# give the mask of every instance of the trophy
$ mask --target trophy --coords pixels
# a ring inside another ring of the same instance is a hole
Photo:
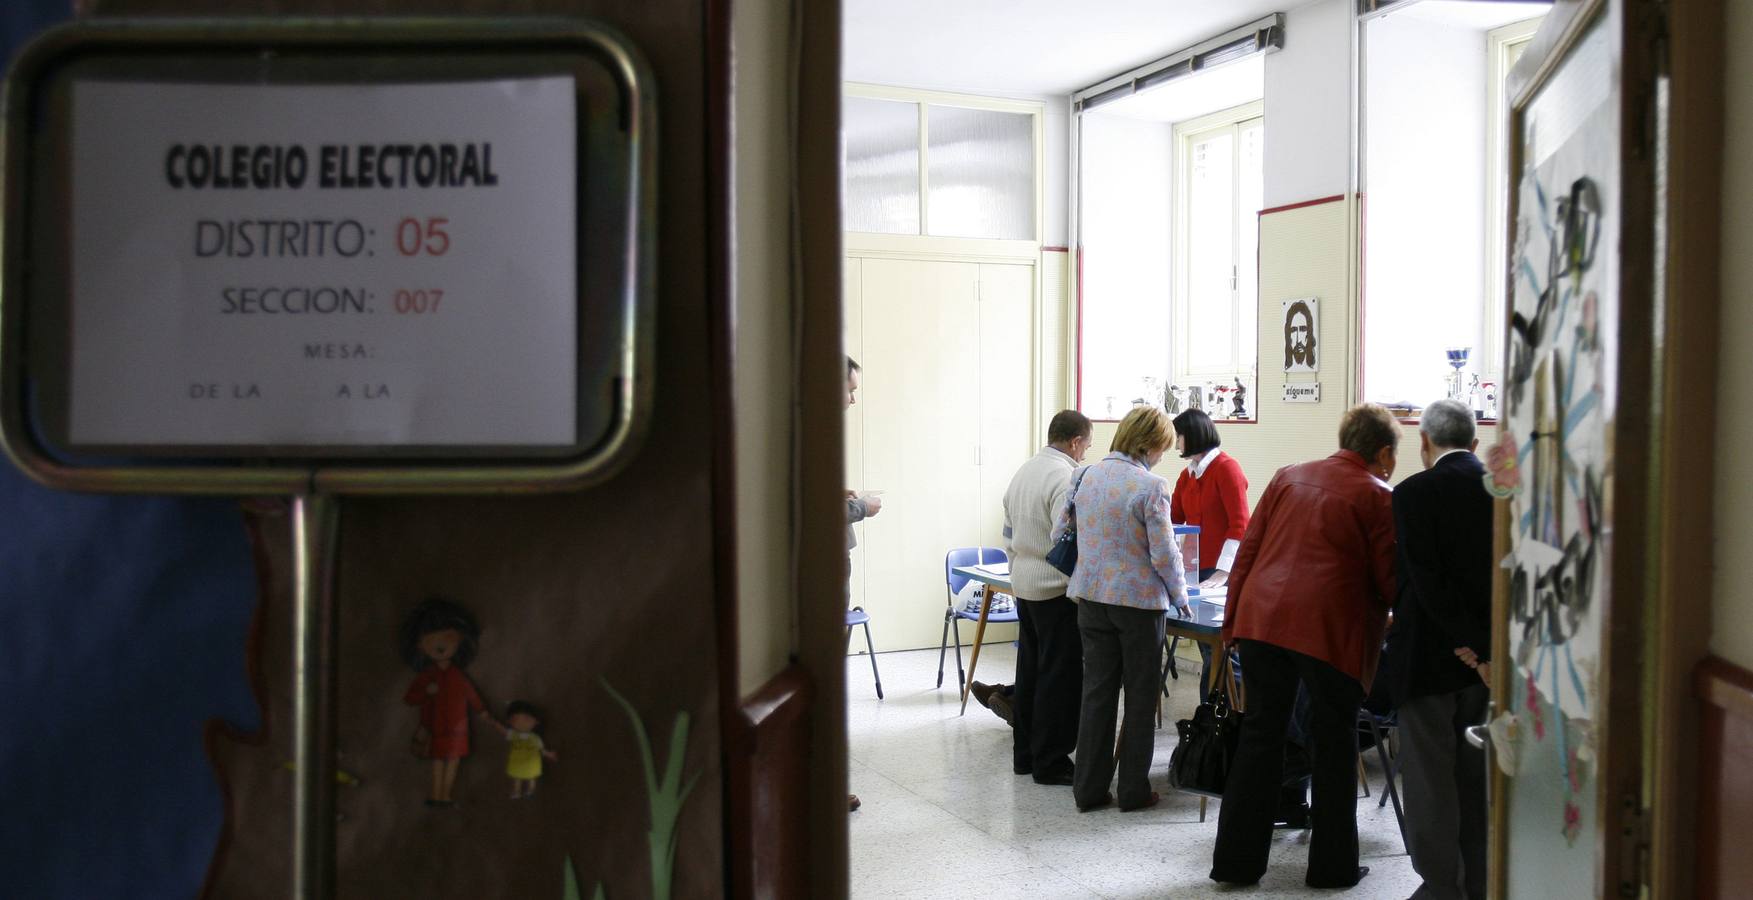
[[[1448,347],[1446,353],[1448,362],[1452,370],[1447,377],[1448,387],[1447,397],[1451,400],[1462,401],[1465,394],[1461,372],[1467,365],[1470,351],[1469,347]]]

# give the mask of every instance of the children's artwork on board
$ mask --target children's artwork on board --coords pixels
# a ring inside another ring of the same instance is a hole
[[[1611,364],[1617,344],[1601,325],[1617,321],[1617,258],[1599,251],[1604,237],[1617,234],[1615,117],[1604,76],[1560,101],[1537,99],[1523,119],[1524,168],[1519,177],[1514,247],[1514,279],[1504,403],[1505,425],[1499,445],[1489,452],[1488,489],[1510,502],[1510,540],[1508,601],[1513,690],[1504,708],[1525,724],[1523,759],[1550,760],[1550,766],[1523,766],[1524,777],[1560,779],[1546,828],[1574,847],[1592,817],[1598,682],[1611,529],[1607,527],[1614,463],[1611,440],[1615,391]],[[1517,796],[1545,796],[1549,787]]]
[[[436,808],[455,807],[453,792],[461,760],[471,754],[469,714],[477,715],[497,729],[504,730],[491,716],[473,682],[463,670],[475,659],[481,632],[474,615],[462,607],[445,599],[429,598],[412,610],[401,624],[400,639],[402,656],[417,674],[404,695],[404,703],[421,709],[411,748],[416,756],[431,761],[431,789],[425,805]]]

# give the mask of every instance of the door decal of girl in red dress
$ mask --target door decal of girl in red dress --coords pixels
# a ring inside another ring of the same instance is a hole
[[[415,754],[431,760],[431,791],[425,805],[437,808],[454,807],[452,793],[461,759],[470,754],[469,713],[476,713],[501,733],[505,728],[492,718],[473,682],[464,671],[476,655],[481,630],[472,614],[457,604],[436,597],[421,602],[405,619],[400,630],[400,647],[403,657],[418,674],[404,695],[404,703],[420,707],[420,724],[413,741]]]

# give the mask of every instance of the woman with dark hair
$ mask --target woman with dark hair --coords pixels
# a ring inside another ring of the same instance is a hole
[[[470,754],[468,715],[472,710],[502,732],[503,728],[493,720],[474,685],[463,670],[475,657],[481,631],[473,615],[461,606],[437,597],[422,601],[403,621],[399,635],[400,654],[418,674],[404,695],[404,703],[421,707],[420,722],[415,741],[416,753],[432,760],[432,784],[427,806],[446,808],[453,806],[452,791],[461,759]]]
[[[1248,482],[1238,462],[1221,450],[1221,440],[1211,418],[1200,409],[1183,411],[1173,419],[1177,452],[1189,463],[1176,482],[1171,501],[1171,516],[1175,522],[1200,526],[1199,586],[1203,589],[1222,587],[1227,581],[1249,521],[1247,497]]]
[[[1200,526],[1198,576],[1200,590],[1213,590],[1225,585],[1249,522],[1248,483],[1238,462],[1220,449],[1221,441],[1212,419],[1202,410],[1190,409],[1175,416],[1176,450],[1189,464],[1176,481],[1171,502],[1171,517],[1175,523]],[[1207,645],[1199,644],[1204,666],[1197,691],[1201,701],[1205,700],[1211,651]]]
[[[1338,452],[1324,459],[1280,468],[1267,487],[1236,558],[1229,584],[1223,639],[1240,650],[1246,702],[1239,743],[1224,792],[1210,877],[1219,882],[1254,884],[1265,874],[1285,759],[1284,744],[1300,682],[1306,688],[1310,709],[1309,747],[1313,772],[1312,829],[1305,883],[1312,887],[1350,887],[1369,872],[1360,866],[1355,803],[1358,710],[1377,667],[1388,611],[1395,598],[1395,528],[1388,480],[1394,469],[1400,432],[1396,419],[1381,405],[1363,404],[1348,410],[1341,422]]]

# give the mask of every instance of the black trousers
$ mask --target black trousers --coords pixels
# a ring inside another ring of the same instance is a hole
[[[1324,661],[1267,643],[1243,640],[1237,642],[1242,657],[1247,704],[1238,748],[1221,805],[1211,879],[1227,882],[1255,883],[1265,874],[1283,771],[1286,734],[1300,680],[1307,688],[1310,710],[1309,746],[1312,774],[1311,835],[1306,883],[1320,888],[1355,884],[1359,850],[1356,821],[1356,721],[1363,695],[1362,685]]]
[[[1020,631],[1015,687],[1012,702],[1014,714],[1013,771],[1042,778],[1073,771],[1071,755],[1077,744],[1083,656],[1077,604],[1063,596],[1047,600],[1021,600],[1017,603]]]
[[[1148,804],[1151,792],[1148,780],[1155,739],[1154,720],[1165,630],[1165,612],[1086,601],[1079,604],[1078,621],[1082,639],[1084,667],[1073,793],[1078,806],[1097,806],[1105,796],[1118,768],[1117,801],[1123,809]],[[1120,730],[1118,760],[1115,756],[1115,725],[1120,693],[1125,694],[1125,707]]]

